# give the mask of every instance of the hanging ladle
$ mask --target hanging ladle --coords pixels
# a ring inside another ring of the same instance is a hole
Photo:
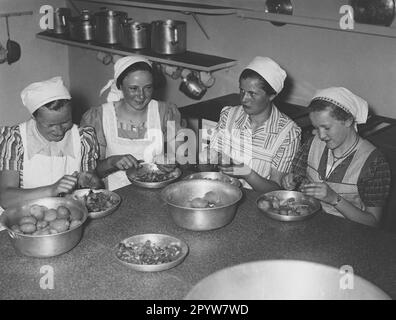
[[[7,58],[8,64],[11,64],[19,60],[21,55],[21,49],[20,45],[16,42],[10,39],[9,28],[8,20],[8,16],[5,17],[6,21],[7,32],[8,38],[6,46],[7,50]]]

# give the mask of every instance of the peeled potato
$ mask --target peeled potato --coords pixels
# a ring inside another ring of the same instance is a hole
[[[206,199],[200,198],[195,198],[191,200],[191,207],[196,208],[206,208],[209,204],[209,203]]]
[[[39,205],[35,204],[30,207],[30,214],[36,218],[38,220],[42,220],[44,217],[45,211],[49,210],[44,206]]]
[[[28,223],[20,225],[20,229],[23,233],[30,234],[36,231],[36,227],[35,225],[30,223]]]
[[[59,206],[57,209],[57,218],[60,219],[68,219],[70,216],[70,211],[67,207],[63,206]]]
[[[31,224],[35,225],[37,223],[37,219],[35,217],[31,216],[25,216],[27,217],[22,217],[19,221],[19,225],[27,224]]]
[[[46,213],[45,211],[44,220],[49,222],[54,221],[57,217],[57,211],[54,209],[49,209]]]
[[[55,220],[50,222],[50,227],[51,229],[55,229],[58,232],[63,232],[67,230],[68,230],[69,226],[69,221],[66,219],[57,219]]]
[[[272,208],[271,202],[267,200],[263,199],[260,199],[258,202],[258,206],[261,210],[266,211],[267,211]]]
[[[71,220],[81,220],[83,217],[82,211],[81,213],[79,210],[73,210],[71,211],[70,212],[70,216]]]
[[[38,221],[36,225],[36,226],[38,230],[46,228],[48,225],[49,224],[48,221],[42,220],[43,221]]]
[[[204,195],[204,199],[208,201],[210,203],[216,204],[220,202],[220,195],[213,191],[209,191]]]

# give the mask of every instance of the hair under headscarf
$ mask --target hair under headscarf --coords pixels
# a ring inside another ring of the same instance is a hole
[[[250,69],[256,72],[266,80],[275,91],[278,95],[281,92],[284,86],[284,81],[287,75],[285,71],[273,60],[270,58],[266,57],[256,56],[244,69]]]
[[[314,96],[311,101],[320,100],[326,101],[331,103],[352,115],[356,123],[359,124],[366,123],[368,114],[368,104],[365,100],[351,92],[351,91],[345,88],[341,87],[330,87],[322,90],[318,90]]]
[[[39,82],[32,83],[22,90],[21,95],[22,102],[32,115],[37,110],[42,106],[50,102],[61,99],[66,99],[70,100],[71,98],[70,94],[68,90],[64,85],[61,77],[57,76],[47,80]]]
[[[118,59],[114,65],[114,78],[109,80],[107,84],[101,89],[100,94],[101,95],[108,89],[110,88],[110,91],[107,97],[107,102],[113,102],[121,100],[124,97],[122,91],[118,89],[116,85],[118,77],[129,67],[136,63],[141,62],[147,63],[150,67],[152,65],[148,60],[141,56],[136,55],[132,56],[128,56]]]

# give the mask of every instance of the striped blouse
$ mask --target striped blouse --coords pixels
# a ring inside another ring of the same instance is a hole
[[[0,171],[5,170],[11,170],[21,172],[23,171],[23,165],[24,151],[19,125],[11,126],[0,127]],[[81,140],[81,154],[82,158],[81,163],[81,167],[82,171],[94,170],[96,167],[96,162],[99,157],[99,148],[95,132],[92,127],[79,128]]]
[[[211,147],[217,150],[228,146],[220,146],[222,140],[221,138],[224,130],[240,130],[241,140],[247,139],[251,139],[252,143],[252,150],[254,157],[252,165],[252,169],[262,176],[265,174],[266,165],[263,164],[269,160],[263,154],[265,150],[271,149],[273,145],[277,142],[280,132],[292,121],[292,126],[277,150],[273,155],[271,161],[271,166],[277,170],[285,173],[290,171],[292,161],[299,147],[301,134],[301,129],[286,115],[281,112],[273,105],[271,115],[267,121],[253,132],[252,131],[249,115],[245,113],[242,106],[229,107],[229,106],[222,109],[219,121],[210,142]],[[226,128],[228,117],[232,108],[237,108],[237,114],[231,128]],[[239,154],[244,154],[244,150],[239,150]],[[235,148],[235,145],[227,147]]]

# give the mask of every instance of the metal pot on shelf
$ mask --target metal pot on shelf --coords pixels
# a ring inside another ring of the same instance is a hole
[[[54,27],[53,32],[56,34],[63,34],[68,33],[69,29],[69,25],[71,16],[71,10],[68,8],[56,8],[54,11]]]
[[[95,36],[95,41],[106,44],[116,44],[122,42],[123,34],[123,27],[127,21],[127,14],[126,12],[111,10],[106,8],[102,8],[100,12],[95,13],[95,25],[96,29]]]
[[[168,19],[163,21],[161,20],[153,21],[151,25],[151,47],[154,52],[162,54],[178,54],[186,52],[186,22],[182,21],[172,20]]]
[[[150,24],[138,22],[128,18],[128,22],[123,25],[123,34],[122,45],[129,48],[138,50],[148,48],[150,47]]]
[[[89,10],[81,10],[80,16],[70,18],[69,30],[70,38],[75,40],[90,41],[94,40],[95,31],[95,27],[94,23],[93,18]]]

